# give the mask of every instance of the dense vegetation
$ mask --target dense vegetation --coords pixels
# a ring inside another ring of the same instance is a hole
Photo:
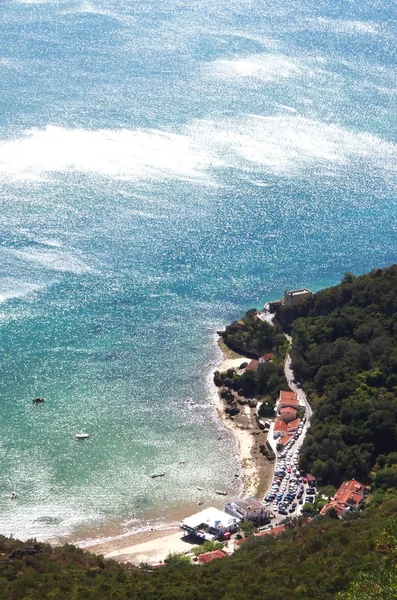
[[[393,578],[393,556],[390,561],[381,536],[390,526],[390,517],[397,510],[397,498],[392,498],[375,509],[368,508],[364,513],[341,521],[322,516],[308,525],[291,529],[276,538],[270,535],[257,538],[249,538],[231,558],[216,561],[199,567],[170,560],[168,564],[151,572],[107,561],[71,546],[53,549],[45,545],[35,554],[10,555],[11,551],[27,545],[0,537],[0,597],[9,600],[78,600],[82,599],[191,600],[235,600],[258,599],[280,600],[311,599],[332,600],[339,591],[360,587],[363,576],[376,579],[378,572],[386,572]],[[347,591],[343,598],[362,598]]]
[[[344,479],[355,477],[364,482],[368,482],[371,469],[377,464],[382,467],[387,463],[391,470],[383,476],[390,475],[393,486],[397,479],[393,466],[397,460],[397,265],[377,270],[357,278],[347,273],[340,285],[318,292],[305,302],[294,307],[282,307],[277,314],[278,322],[293,333],[292,360],[295,376],[301,381],[314,409],[314,415],[302,449],[301,462],[303,468],[314,473],[320,481],[338,484]]]
[[[258,358],[264,354],[271,352],[275,354],[275,358],[272,362],[260,363],[256,371],[249,370],[239,374],[231,370],[225,374],[216,373],[214,379],[215,384],[219,387],[223,386],[237,392],[242,396],[249,398],[259,397],[265,401],[264,407],[269,406],[269,413],[261,416],[273,416],[273,407],[281,389],[289,389],[284,374],[283,364],[288,347],[288,344],[279,325],[273,326],[256,318],[256,309],[250,309],[241,320],[235,322],[228,326],[222,336],[226,344],[231,348],[249,357]]]
[[[268,323],[257,318],[257,309],[250,309],[241,320],[234,322],[226,328],[222,335],[224,341],[228,347],[242,354],[252,358],[258,358],[263,355],[270,352],[280,356],[284,356],[287,348],[286,341],[280,326],[273,327]]]

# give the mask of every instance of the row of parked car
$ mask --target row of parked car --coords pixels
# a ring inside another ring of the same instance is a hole
[[[272,485],[265,499],[268,506],[272,503],[273,514],[277,512],[281,515],[286,515],[295,513],[298,509],[298,505],[302,505],[304,501],[313,502],[315,495],[315,489],[307,486],[307,480],[305,475],[299,471],[298,456],[300,449],[299,445],[295,451],[284,449],[280,454],[276,466]]]

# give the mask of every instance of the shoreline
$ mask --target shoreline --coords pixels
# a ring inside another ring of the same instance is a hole
[[[213,378],[215,370],[224,371],[230,368],[236,368],[242,363],[251,360],[227,348],[220,336],[216,343],[221,354],[219,364],[211,373],[211,384],[216,395],[216,411],[222,423],[233,435],[238,453],[236,457],[242,469],[242,483],[240,493],[240,497],[253,495],[261,499],[269,486],[273,473],[274,463],[269,461],[260,450],[260,446],[266,442],[267,434],[261,430],[256,420],[256,409],[251,407],[246,403],[242,404],[240,414],[235,417],[229,417],[224,410],[228,406],[220,396],[220,391],[213,382]],[[143,527],[139,530],[101,539],[97,537],[93,539],[81,540],[77,544],[88,551],[123,562],[130,562],[136,565],[143,563],[157,564],[163,561],[170,552],[186,553],[190,551],[192,544],[182,539],[182,533],[179,527],[179,522],[191,514],[206,507],[185,506],[176,508],[165,515],[161,523],[152,523],[153,527]],[[223,506],[225,499],[220,499],[219,504]]]
[[[256,418],[256,408],[251,406],[247,400],[237,397],[237,401],[240,405],[240,414],[230,417],[225,411],[228,405],[220,396],[221,388],[216,388],[218,399],[217,412],[224,425],[231,431],[237,443],[239,455],[238,459],[243,470],[243,482],[240,497],[254,496],[259,499],[263,497],[269,486],[273,475],[274,463],[269,461],[261,451],[261,446],[267,442],[267,433],[260,428]],[[220,337],[217,345],[222,353],[222,360],[218,367],[218,372],[224,372],[231,368],[238,368],[243,362],[250,362],[250,359],[228,348]]]

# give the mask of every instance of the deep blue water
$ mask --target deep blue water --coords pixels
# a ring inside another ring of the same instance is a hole
[[[218,488],[233,490],[235,444],[217,421],[210,375],[218,356],[213,332],[251,307],[282,296],[284,289],[305,285],[315,290],[338,282],[347,270],[357,274],[396,262],[396,192],[397,154],[396,131],[396,9],[387,1],[363,2],[270,0],[266,2],[202,0],[122,1],[5,0],[2,4],[0,70],[2,109],[0,116],[0,362],[0,532],[21,537],[58,538],[111,523],[136,524],[132,515],[142,518],[163,508],[197,501],[197,485],[210,501]],[[76,443],[74,434],[85,429],[92,435],[88,443]],[[46,404],[33,407],[31,397],[45,395]],[[151,480],[150,472],[166,470],[163,480]],[[11,503],[8,495],[16,489],[19,498]]]

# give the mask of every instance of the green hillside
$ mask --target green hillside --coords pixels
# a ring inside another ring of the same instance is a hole
[[[338,484],[344,479],[356,478],[365,482],[370,481],[370,472],[375,467],[390,467],[389,477],[394,478],[393,465],[397,464],[397,265],[384,269],[380,269],[359,277],[347,274],[339,286],[320,291],[302,305],[281,308],[276,315],[280,324],[293,335],[292,362],[295,375],[305,390],[314,409],[314,415],[302,449],[301,466],[317,475],[320,482]],[[384,485],[385,472],[381,477]]]

